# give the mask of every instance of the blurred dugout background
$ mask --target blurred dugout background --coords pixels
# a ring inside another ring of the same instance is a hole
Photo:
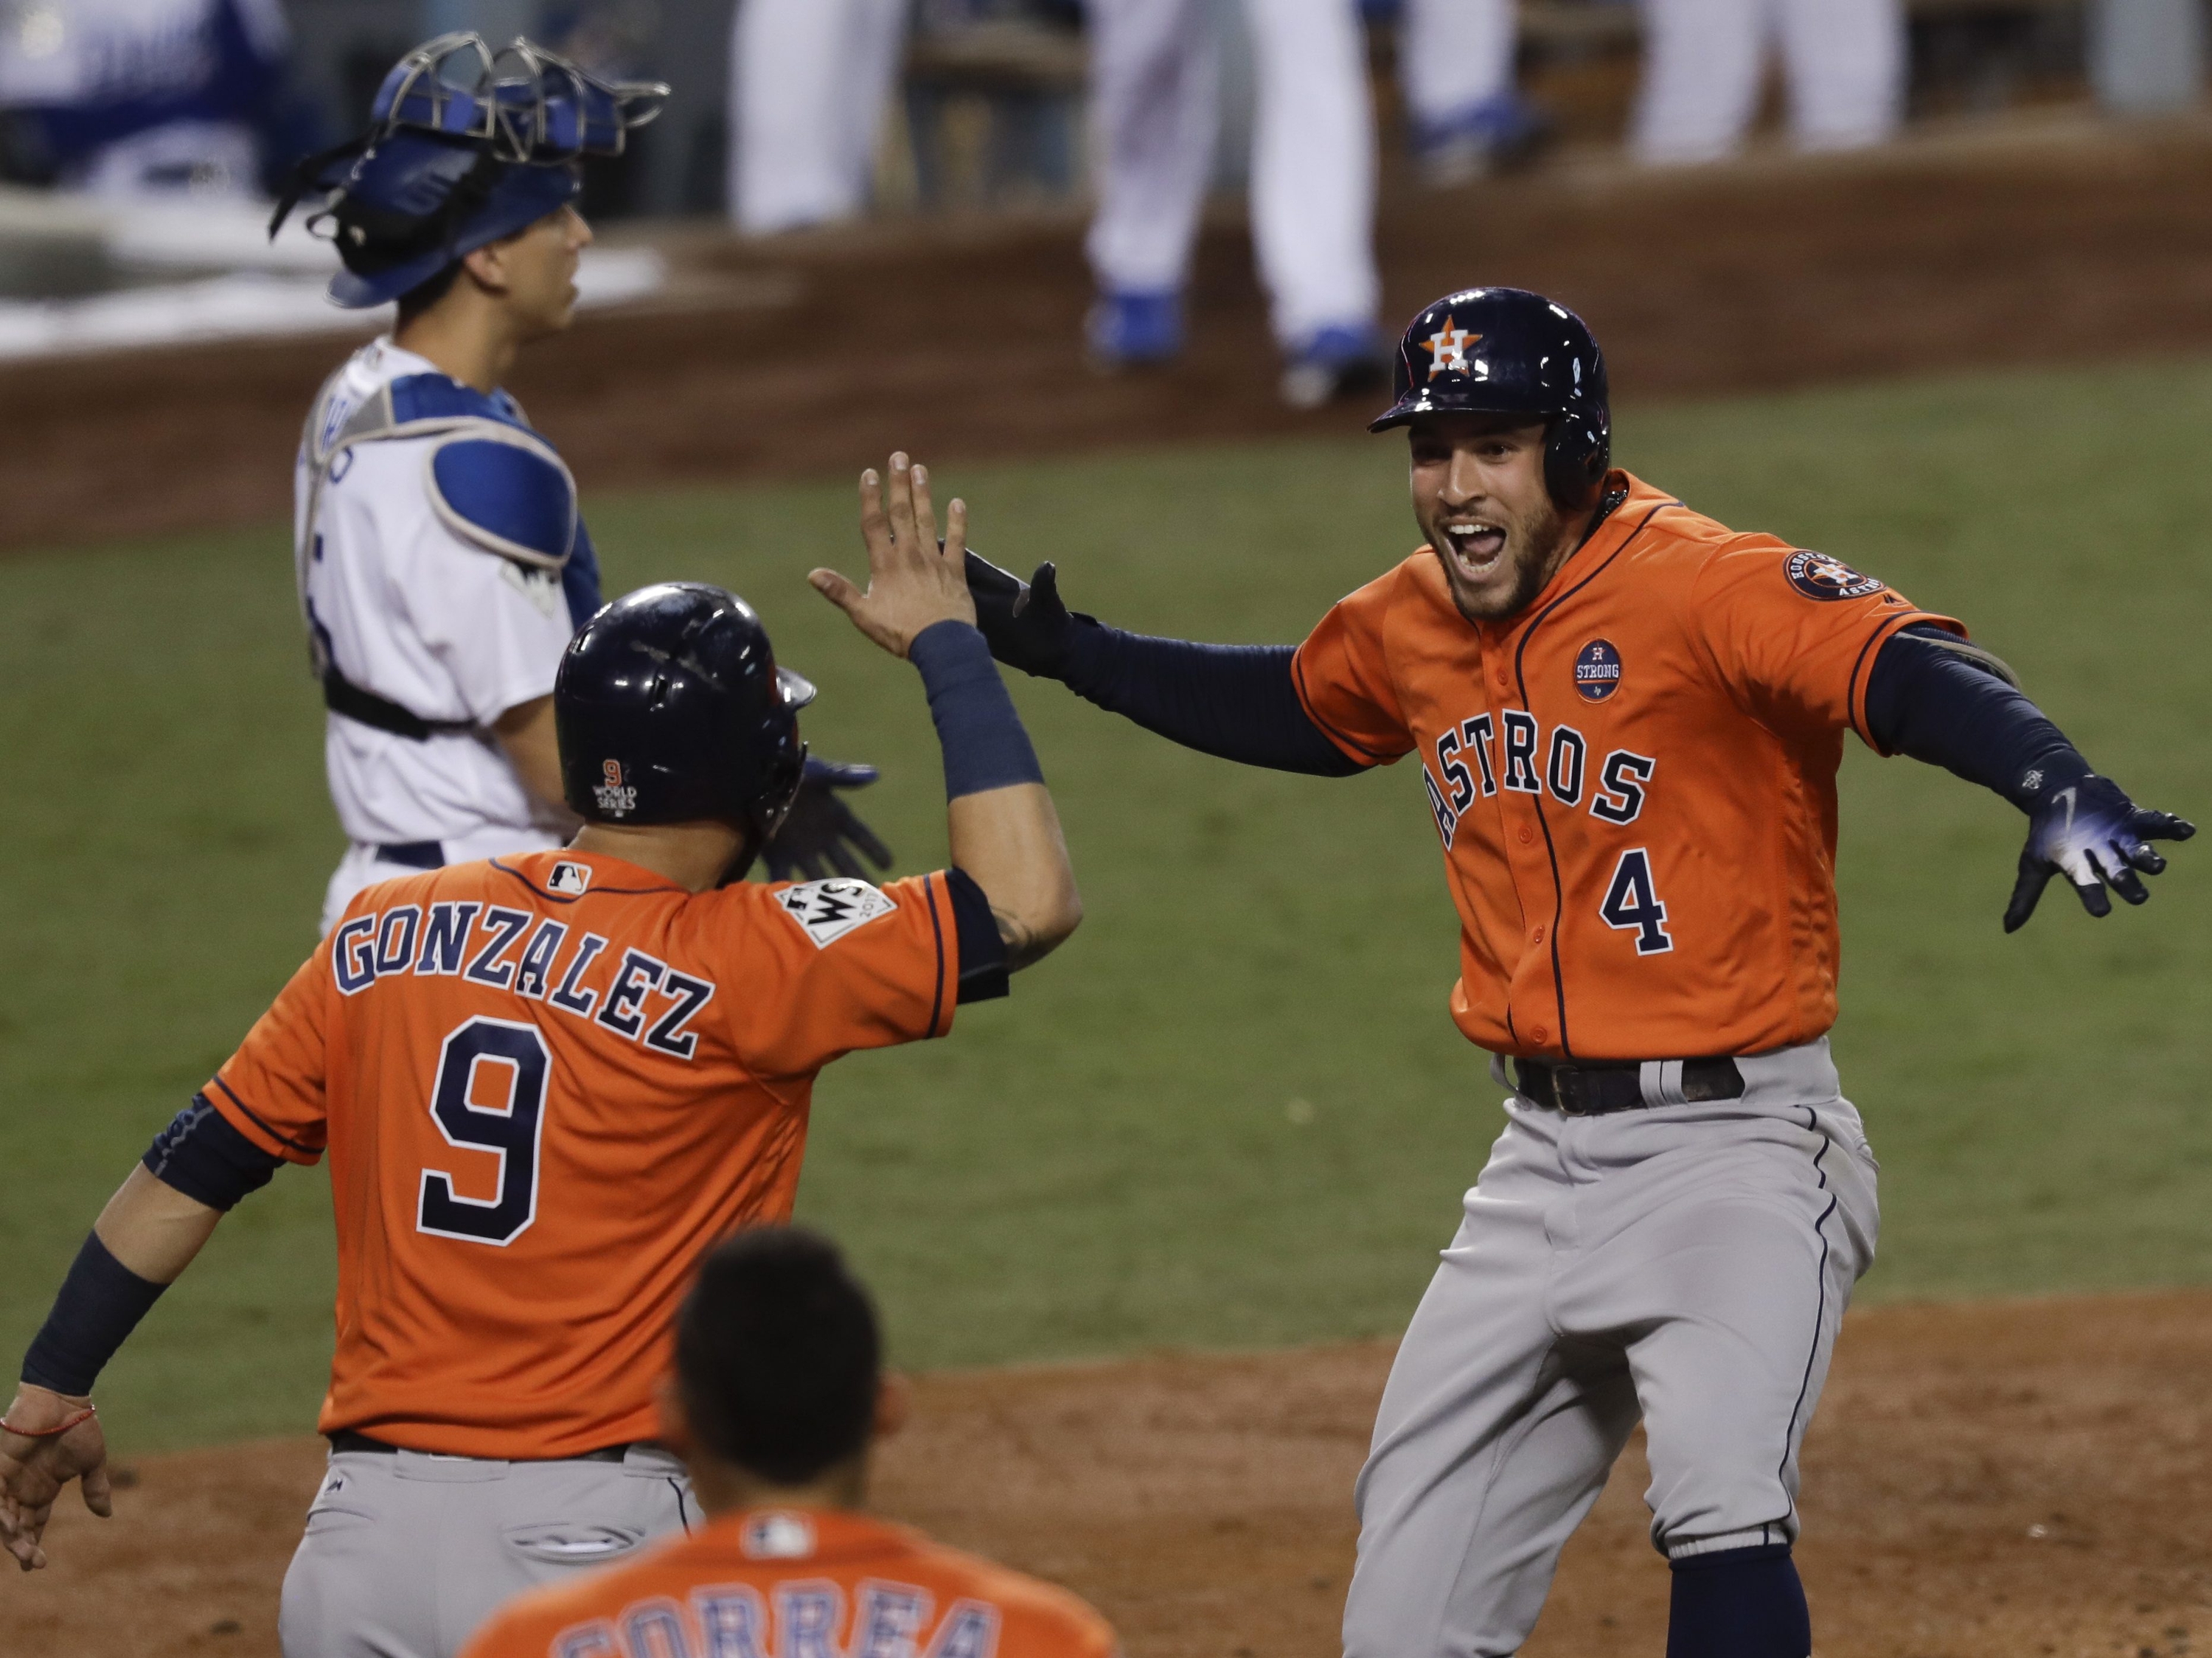
[[[591,206],[599,217],[720,214],[728,200],[732,0],[0,0],[0,173],[15,190],[171,188],[201,196],[269,193],[291,159],[356,127],[380,76],[407,46],[447,28],[475,28],[495,42],[523,32],[602,72],[661,77],[677,88],[669,114],[623,161],[592,179]],[[871,198],[877,212],[1036,204],[1079,197],[1084,189],[1084,20],[1080,0],[912,0],[901,72],[878,145]],[[2195,103],[2204,79],[2203,0],[1901,0],[1908,45],[1903,102],[1907,121],[2071,101],[2130,112]],[[1515,76],[1554,155],[1620,144],[1631,121],[1649,19],[1644,9],[1679,0],[1522,0]],[[1217,186],[1240,183],[1251,107],[1250,60],[1237,0],[1207,0],[1224,47],[1223,139],[1215,148]],[[1364,4],[1386,180],[1414,157],[1392,65],[1400,0]],[[1783,101],[1778,69],[1770,64],[1759,127],[1776,126]],[[99,152],[123,144],[135,166],[101,166]],[[167,144],[151,135],[162,126],[181,129]]]

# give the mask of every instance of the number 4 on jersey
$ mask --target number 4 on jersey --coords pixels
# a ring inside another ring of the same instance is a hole
[[[1636,947],[1639,955],[1671,951],[1674,941],[1662,926],[1668,914],[1654,887],[1647,850],[1639,847],[1622,853],[1600,908],[1601,917],[1610,928],[1637,932]]]

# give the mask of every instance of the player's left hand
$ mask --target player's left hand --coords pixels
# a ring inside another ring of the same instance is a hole
[[[41,1569],[48,1563],[40,1541],[57,1497],[70,1479],[81,1479],[83,1503],[98,1517],[111,1517],[112,1504],[104,1436],[97,1415],[88,1413],[88,1400],[73,1399],[26,1382],[21,1384],[3,1421],[32,1430],[22,1434],[0,1429],[0,1543],[24,1572]],[[82,1418],[61,1433],[47,1431],[75,1418]]]
[[[2193,824],[2170,813],[2138,808],[2112,780],[2090,773],[2064,786],[2051,791],[2033,809],[2027,842],[2020,858],[2019,878],[2002,920],[2005,932],[2013,932],[2027,922],[2052,875],[2063,872],[2091,916],[2105,917],[2112,909],[2106,885],[2133,906],[2146,902],[2148,894],[2138,874],[2157,874],[2166,868],[2166,859],[2147,843],[2154,840],[2187,841],[2196,831]]]
[[[763,852],[771,879],[823,879],[834,874],[864,879],[863,857],[880,871],[890,868],[893,853],[852,811],[836,792],[864,787],[878,780],[878,770],[872,765],[841,762],[809,756],[801,784],[788,815]]]

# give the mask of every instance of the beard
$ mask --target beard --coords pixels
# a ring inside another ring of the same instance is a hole
[[[1519,614],[1531,604],[1563,561],[1565,518],[1547,495],[1534,509],[1505,519],[1506,542],[1497,567],[1504,581],[1494,579],[1475,590],[1466,586],[1448,550],[1449,541],[1442,527],[1451,515],[1441,513],[1428,537],[1443,569],[1455,608],[1471,623],[1495,623]]]

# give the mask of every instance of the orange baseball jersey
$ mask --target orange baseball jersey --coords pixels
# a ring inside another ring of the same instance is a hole
[[[1471,623],[1455,608],[1439,561],[1427,547],[1334,607],[1297,652],[1294,678],[1306,711],[1349,756],[1371,765],[1418,754],[1463,932],[1453,1017],[1469,1040],[1495,1054],[1589,1060],[1664,1059],[1761,1052],[1817,1038],[1837,1013],[1836,777],[1846,726],[1873,744],[1863,712],[1866,679],[1881,641],[1914,621],[1965,630],[1835,560],[1759,534],[1737,534],[1618,471],[1607,485],[1627,494],[1524,611],[1503,623]]]
[[[1118,1650],[1111,1629],[1094,1610],[1069,1593],[866,1515],[849,1512],[760,1510],[718,1517],[693,1535],[665,1542],[634,1561],[534,1591],[509,1604],[463,1650],[462,1658],[1108,1658]]]
[[[329,1157],[338,1245],[336,1352],[320,1430],[353,1429],[416,1450],[514,1459],[560,1457],[653,1435],[650,1383],[662,1371],[676,1308],[700,1253],[741,1225],[786,1221],[796,1191],[816,1072],[843,1053],[945,1034],[957,998],[957,942],[945,878],[733,885],[695,895],[621,859],[568,851],[456,865],[364,890],[207,1088],[206,1097],[252,1142],[295,1163]]]

